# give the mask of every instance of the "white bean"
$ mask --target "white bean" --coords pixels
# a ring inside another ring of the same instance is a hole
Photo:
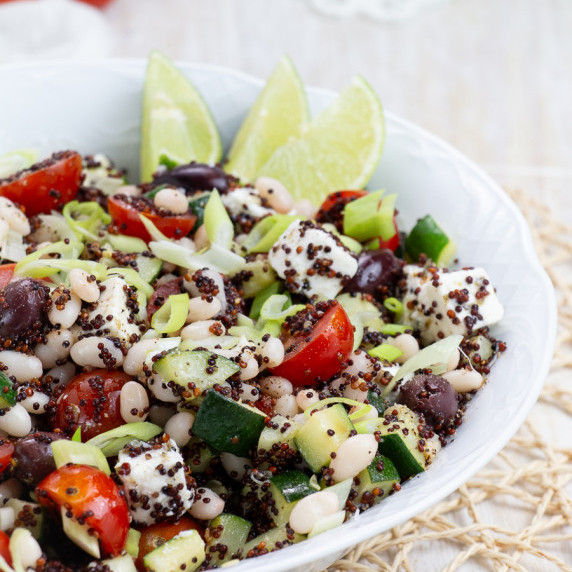
[[[290,193],[283,184],[275,179],[268,177],[260,177],[255,181],[254,185],[260,196],[267,200],[267,204],[277,212],[283,214],[290,212],[294,206],[294,201]]]
[[[42,363],[37,357],[28,355],[11,350],[0,351],[0,361],[7,369],[6,373],[10,376],[14,376],[18,381],[22,382],[40,378],[43,372]]]
[[[68,291],[62,293],[61,288],[56,288],[52,294],[52,305],[48,312],[48,320],[54,325],[60,325],[61,328],[69,328],[74,324],[78,317],[81,310],[81,300],[74,292]],[[62,304],[60,299],[67,299],[67,300]]]
[[[292,417],[298,413],[299,409],[296,398],[294,395],[289,394],[280,396],[276,401],[274,408],[275,412],[285,417]]]
[[[301,534],[305,534],[310,532],[318,520],[324,517],[332,515],[338,512],[339,504],[338,498],[336,494],[327,490],[322,491],[311,494],[299,500],[294,507],[290,515],[289,522],[291,528],[296,532]]]
[[[270,337],[261,349],[260,354],[263,359],[263,366],[272,368],[278,366],[283,362],[285,353],[284,345],[280,339],[275,337]]]
[[[185,411],[181,411],[169,418],[164,427],[164,431],[173,439],[180,448],[184,447],[189,441],[191,437],[190,432],[196,416],[193,413]]]
[[[239,373],[239,378],[240,376],[241,381],[246,381],[255,378],[259,372],[259,368],[257,360],[253,357],[247,359],[246,363],[246,367],[242,368]]]
[[[352,399],[363,403],[367,397],[367,387],[362,385],[361,380],[358,380],[357,387],[352,387],[352,383],[346,381],[346,385],[342,395],[346,398]]]
[[[76,374],[76,370],[75,365],[69,361],[64,364],[55,367],[51,369],[46,373],[45,377],[52,377],[51,386],[53,389],[59,386],[63,386],[67,385]]]
[[[460,352],[458,348],[456,348],[451,355],[451,356],[447,364],[447,372],[453,371],[454,370],[458,367],[460,360]]]
[[[210,489],[205,487],[201,487],[196,490],[194,502],[189,511],[193,517],[203,520],[210,520],[221,514],[224,510],[225,502],[220,496]]]
[[[151,338],[149,339],[145,339],[135,343],[129,349],[123,361],[123,369],[127,374],[135,376],[139,375],[143,372],[143,368],[148,352],[151,351],[159,345],[161,338]]]
[[[401,350],[404,353],[395,360],[398,363],[403,363],[419,351],[419,345],[415,337],[410,334],[403,333],[399,335],[392,339],[389,343],[393,346]]]
[[[173,392],[164,382],[162,378],[158,374],[154,374],[149,378],[147,378],[147,385],[149,389],[154,396],[161,401],[168,403],[174,403],[180,400]]]
[[[184,327],[181,331],[181,336],[182,340],[190,339],[196,341],[200,340],[216,334],[212,333],[219,331],[223,334],[226,330],[220,321],[210,320],[195,322]]]
[[[197,251],[202,249],[208,247],[210,243],[208,237],[206,228],[204,224],[197,229],[194,235],[195,246]]]
[[[177,412],[173,407],[164,405],[159,405],[155,404],[150,407],[149,416],[149,420],[153,423],[161,427],[164,427],[170,418],[176,414]]]
[[[161,277],[157,279],[156,284],[157,287],[169,282],[174,279],[178,278],[179,277],[172,273],[168,273],[161,276]],[[163,266],[163,271],[165,268],[163,264]]]
[[[221,304],[218,298],[213,298],[212,301],[205,300],[200,297],[196,297],[189,300],[189,311],[187,317],[187,323],[209,320],[218,314],[221,310]]]
[[[308,389],[302,389],[296,396],[296,401],[300,409],[305,410],[312,405],[320,400],[319,395],[315,391]]]
[[[474,370],[461,369],[443,373],[442,377],[447,380],[458,393],[465,393],[480,388],[484,381],[480,373]]]
[[[251,462],[249,458],[239,457],[233,454],[227,452],[223,452],[220,457],[222,466],[228,475],[235,480],[242,481],[245,474],[252,466]]]
[[[134,185],[124,185],[119,187],[114,191],[113,195],[119,195],[119,194],[123,195],[136,197],[140,196],[142,192],[140,188]]]
[[[222,276],[220,273],[210,269],[203,269],[200,271],[203,276],[213,280],[218,289],[218,293],[216,296],[219,300],[221,304],[221,311],[226,311],[227,306],[227,302],[224,287],[224,281]],[[189,281],[185,281],[185,287],[193,297],[201,296],[201,293],[193,280]]]
[[[46,343],[37,345],[34,350],[35,355],[39,358],[42,363],[43,368],[47,369],[54,367],[68,358],[72,346],[73,336],[70,330],[66,329],[53,330],[48,333],[46,337]]]
[[[260,383],[261,389],[263,393],[272,397],[278,398],[284,395],[289,395],[293,393],[293,386],[291,382],[285,378],[277,376],[271,376],[261,380]]]
[[[149,399],[146,391],[143,385],[136,381],[129,381],[122,386],[120,394],[120,412],[123,419],[126,423],[143,421],[147,418],[149,405]]]
[[[4,410],[4,415],[0,416],[0,430],[4,431],[12,436],[19,437],[26,436],[30,431],[32,427],[32,424],[30,415],[22,405],[17,404],[9,409]]]
[[[97,302],[100,296],[100,290],[96,280],[91,278],[90,274],[82,269],[74,268],[69,272],[68,276],[71,290],[80,298],[84,301],[89,303],[93,303]]]
[[[26,396],[26,398],[19,402],[26,410],[29,413],[37,414],[41,414],[45,413],[46,409],[45,408],[50,401],[50,397],[46,394],[39,391],[35,390],[31,396]]]
[[[22,570],[28,570],[29,569],[36,570],[37,561],[42,557],[43,552],[37,540],[32,535],[28,529],[21,528],[17,529],[18,535],[13,534],[10,543],[10,549],[13,559],[16,560],[16,556],[19,556]]]
[[[372,434],[359,434],[349,438],[340,445],[330,463],[330,469],[333,469],[334,481],[339,482],[354,477],[369,465],[372,461],[377,451],[378,444],[375,438]]]
[[[104,337],[94,336],[81,339],[72,346],[70,354],[73,361],[80,366],[84,367],[88,366],[98,368],[107,367],[109,363],[109,359],[113,360],[113,365],[117,366],[121,366],[123,362],[123,355],[121,350],[115,346],[114,342]]]
[[[10,229],[24,236],[28,235],[31,231],[30,223],[26,215],[10,200],[4,197],[0,197],[0,218],[4,220],[9,225]]]
[[[316,207],[312,204],[310,200],[306,199],[301,199],[294,204],[294,213],[300,216],[305,217],[309,219],[313,219],[316,215],[317,211]]]
[[[179,190],[174,188],[165,188],[158,191],[153,200],[155,205],[158,209],[162,208],[170,211],[175,214],[183,214],[187,212],[189,207],[188,200],[185,194]]]
[[[256,401],[259,397],[260,393],[259,389],[252,385],[245,383],[241,383],[238,389],[238,393],[240,394],[240,398],[244,400],[252,401]]]
[[[12,529],[14,527],[15,517],[15,512],[13,508],[8,506],[0,508],[0,530],[5,531]]]

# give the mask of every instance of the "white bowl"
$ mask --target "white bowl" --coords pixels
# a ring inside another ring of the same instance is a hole
[[[458,257],[463,265],[482,265],[488,270],[506,311],[503,321],[492,333],[509,344],[507,352],[496,362],[488,382],[468,407],[466,418],[452,442],[443,450],[430,470],[406,483],[402,491],[336,529],[292,547],[236,565],[235,571],[321,570],[339,558],[347,549],[416,515],[454,491],[499,452],[522,423],[539,394],[552,357],[556,326],[556,307],[553,289],[537,258],[530,233],[523,216],[506,194],[483,172],[455,149],[423,130],[387,112],[387,138],[383,158],[369,186],[398,193],[398,207],[406,229],[418,218],[430,212],[458,243]],[[0,66],[0,153],[20,148],[36,147],[44,154],[71,147],[85,153],[104,152],[137,175],[141,93],[145,67],[145,61],[109,61],[80,63],[66,62]],[[221,68],[180,63],[180,67],[191,78],[209,104],[227,146],[264,82],[260,80]],[[310,104],[314,112],[326,106],[336,95],[330,92],[309,89]]]

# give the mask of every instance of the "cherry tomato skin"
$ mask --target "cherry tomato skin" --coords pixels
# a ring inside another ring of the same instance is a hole
[[[115,370],[98,369],[90,372],[81,373],[71,380],[57,400],[55,420],[55,427],[58,427],[71,436],[79,426],[81,428],[82,442],[125,423],[120,413],[120,392],[124,384],[134,378],[125,373]]]
[[[380,236],[379,243],[379,249],[387,248],[393,252],[399,247],[400,241],[399,232],[395,216],[393,222],[395,233],[392,237],[387,240],[383,240]]]
[[[329,194],[323,202],[319,209],[316,217],[316,221],[322,223],[329,223],[334,224],[339,232],[343,232],[343,214],[345,205],[368,194],[366,190],[341,190]]]
[[[0,440],[0,473],[2,473],[9,465],[14,453],[14,446],[10,441]]]
[[[141,536],[139,542],[139,551],[136,563],[138,570],[144,570],[143,559],[145,555],[152,551],[177,535],[181,532],[189,530],[197,530],[202,536],[203,532],[198,523],[188,516],[183,516],[178,522],[174,523],[162,522],[153,524],[141,529]]]
[[[181,238],[189,234],[193,227],[196,220],[196,216],[190,212],[178,215],[162,216],[157,213],[150,210],[142,213],[133,205],[123,199],[119,196],[113,196],[108,198],[108,211],[114,223],[121,233],[137,237],[148,242],[152,239],[141,221],[139,215],[143,214],[167,237],[176,239]]]
[[[346,313],[340,304],[335,303],[320,319],[314,326],[308,342],[306,335],[291,336],[283,340],[286,351],[285,359],[279,366],[271,370],[271,374],[284,377],[297,386],[315,385],[316,379],[325,380],[333,376],[341,370],[341,362],[345,361],[352,352],[354,339],[353,332],[353,327]]]
[[[4,531],[0,531],[0,555],[8,564],[8,565],[12,566],[12,560],[11,553],[9,548],[9,544],[10,538]]]
[[[0,289],[5,287],[11,280],[13,276],[16,264],[15,263],[11,264],[6,264],[0,265]]]
[[[174,278],[158,287],[152,295],[149,301],[147,309],[148,319],[150,321],[153,315],[167,300],[170,295],[180,294],[180,293],[184,292],[183,285],[183,278]]]
[[[102,551],[106,555],[116,556],[124,548],[129,528],[129,511],[125,498],[111,477],[91,466],[67,464],[49,474],[35,489],[39,503],[48,506],[65,507],[72,511],[74,518],[83,517],[87,526],[95,530],[98,535]]]
[[[28,216],[44,213],[48,213],[59,208],[74,198],[79,189],[82,176],[82,157],[75,151],[64,151],[55,154],[50,158],[23,171],[16,176],[0,180],[0,195],[5,197],[25,207]]]

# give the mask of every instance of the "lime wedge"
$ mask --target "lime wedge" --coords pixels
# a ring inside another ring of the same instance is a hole
[[[371,87],[362,77],[356,77],[331,105],[313,120],[299,139],[290,142],[276,150],[257,175],[271,177],[281,181],[297,200],[304,198],[311,200],[315,205],[319,205],[328,193],[338,190],[363,188],[370,178],[378,164],[382,152],[385,135],[385,129],[382,105]]]
[[[29,167],[37,161],[38,157],[37,151],[32,149],[26,149],[22,150],[19,150],[0,155],[0,178],[5,178],[10,176],[21,170]]]
[[[156,170],[162,155],[180,165],[194,160],[202,163],[213,164],[220,160],[222,153],[222,147],[218,130],[209,110],[201,96],[183,73],[179,71],[169,59],[161,53],[154,51],[149,58],[143,96],[143,105],[141,153],[141,178],[143,182],[149,181]]]
[[[234,140],[228,155],[226,170],[245,182],[252,181],[277,148],[285,144],[292,138],[301,135],[302,126],[309,122],[309,109],[303,84],[290,58],[286,56],[282,58],[249,112]]]

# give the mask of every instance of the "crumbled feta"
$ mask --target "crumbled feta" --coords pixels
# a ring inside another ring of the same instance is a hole
[[[293,292],[303,293],[310,298],[316,296],[322,299],[334,299],[356,273],[358,268],[358,264],[356,256],[340,242],[337,237],[310,221],[295,220],[288,227],[269,252],[268,259],[277,274],[285,280],[287,288]]]
[[[98,332],[98,335],[105,335],[113,338],[117,338],[122,342],[129,345],[139,338],[140,333],[136,318],[136,314],[139,309],[133,300],[129,299],[130,288],[125,280],[119,276],[114,276],[102,282],[104,288],[94,309],[89,312],[86,320],[82,321],[82,334]]]
[[[131,442],[120,451],[115,469],[121,480],[132,518],[135,523],[148,525],[157,522],[177,519],[192,507],[194,496],[194,489],[187,483],[184,460],[175,442],[172,439],[165,443],[149,443],[135,440]]]
[[[406,280],[406,292],[403,299],[404,309],[402,322],[420,330],[422,339],[425,344],[431,343],[448,336],[458,334],[465,336],[470,335],[472,331],[499,322],[503,316],[503,308],[485,270],[481,268],[466,268],[461,270],[448,272],[434,268],[423,268],[413,265],[406,265],[404,269]]]
[[[263,205],[262,199],[255,189],[248,187],[236,188],[225,194],[221,198],[224,205],[232,216],[246,215],[253,218],[261,218],[271,214],[275,214],[274,210]]]

